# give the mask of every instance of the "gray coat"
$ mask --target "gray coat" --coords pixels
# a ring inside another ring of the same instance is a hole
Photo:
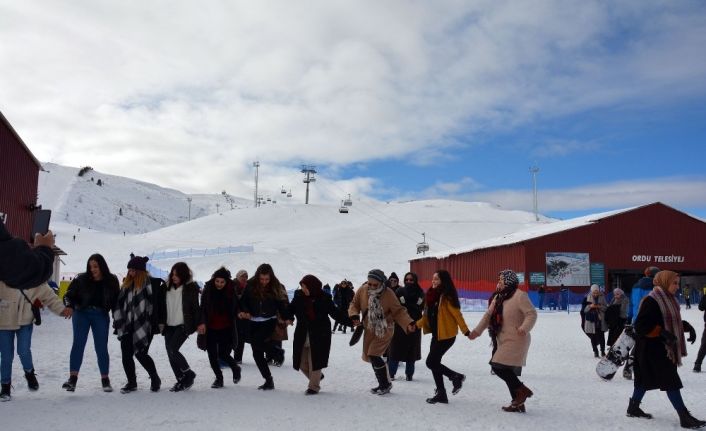
[[[607,303],[604,294],[601,292],[597,298],[594,298],[590,292],[586,299],[587,304],[584,308],[583,312],[587,315],[591,309],[591,305],[595,304],[599,305],[598,312],[598,322],[589,321],[586,317],[584,324],[584,331],[588,334],[595,334],[597,328],[603,332],[607,331],[608,327],[605,321],[605,312],[607,308]]]

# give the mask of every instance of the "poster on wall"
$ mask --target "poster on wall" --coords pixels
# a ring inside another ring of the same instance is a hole
[[[600,286],[604,286],[605,282],[605,267],[603,263],[594,262],[590,264],[590,272],[591,284],[596,284]]]
[[[561,286],[562,284],[566,286],[590,286],[590,262],[588,253],[554,252],[548,252],[546,255],[546,286]]]
[[[545,273],[541,272],[530,272],[530,284],[535,285],[541,285],[545,284]]]

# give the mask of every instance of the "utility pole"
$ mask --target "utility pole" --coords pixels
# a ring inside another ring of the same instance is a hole
[[[530,168],[530,172],[532,176],[533,186],[533,209],[535,216],[535,221],[539,221],[538,212],[538,208],[537,185],[537,181],[536,176],[540,169],[535,166]]]
[[[315,166],[309,165],[302,165],[301,172],[305,174],[305,177],[303,181],[306,185],[306,191],[305,204],[309,204],[309,184],[316,181],[315,174],[318,172],[315,170]]]
[[[192,197],[187,197],[187,200],[189,205],[188,215],[188,219],[190,222],[191,216],[191,209]]]
[[[260,164],[259,161],[255,161],[254,163],[253,161],[253,167],[255,167],[255,184],[254,199],[254,203],[255,207],[259,207],[258,194],[258,180],[259,168]]]

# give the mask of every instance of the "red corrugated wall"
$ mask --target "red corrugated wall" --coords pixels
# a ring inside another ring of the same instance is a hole
[[[432,274],[439,269],[446,269],[451,275],[458,290],[463,291],[469,291],[490,292],[494,291],[497,283],[498,272],[504,269],[509,268],[519,272],[524,272],[524,247],[519,245],[480,250],[474,252],[450,256],[442,259],[430,258],[411,261],[411,271],[416,273],[419,277],[421,287],[426,288],[430,286]]]
[[[37,192],[39,168],[22,144],[4,122],[0,120],[0,212],[7,213],[7,229],[15,236],[29,240],[33,221],[33,215],[28,206],[37,202]]]
[[[529,281],[529,272],[546,272],[545,252],[585,252],[590,254],[591,262],[604,263],[606,277],[611,270],[629,270],[641,273],[647,265],[655,265],[663,269],[706,273],[706,223],[660,203],[655,203],[604,219],[593,224],[512,245],[454,255],[443,259],[430,258],[410,261],[410,271],[418,273],[423,288],[429,287],[432,274],[438,269],[444,268],[450,272],[459,289],[478,291],[492,291],[495,287],[498,271],[508,268],[525,273],[525,287]],[[654,256],[673,256],[684,256],[684,262],[654,262]],[[634,261],[632,256],[651,256],[652,262]]]

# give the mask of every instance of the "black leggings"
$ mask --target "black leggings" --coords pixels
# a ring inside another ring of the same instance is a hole
[[[599,345],[601,353],[604,353],[605,349],[605,339],[604,332],[597,328],[595,334],[589,334],[590,340],[591,338],[591,343],[594,353],[598,352]]]
[[[455,342],[455,337],[439,341],[434,337],[431,341],[430,350],[426,360],[426,365],[432,372],[436,387],[439,392],[444,392],[445,390],[443,378],[445,376],[450,379],[458,375],[458,373],[445,366],[441,363],[443,356],[451,347]]]
[[[184,329],[184,325],[177,326],[166,326],[164,330],[165,345],[170,365],[177,380],[181,380],[185,373],[190,367],[186,359],[179,350],[188,337]]]
[[[123,367],[128,381],[130,383],[136,383],[136,372],[134,358],[136,358],[142,366],[148,373],[150,377],[157,376],[157,372],[155,364],[153,360],[148,354],[149,346],[152,340],[151,335],[149,338],[149,342],[146,348],[140,351],[135,352],[133,342],[133,333],[125,333],[120,340]]]
[[[212,369],[217,379],[222,381],[223,375],[220,368],[219,359],[225,362],[233,369],[238,368],[234,358],[230,356],[233,344],[233,329],[230,328],[216,330],[212,329],[208,329],[206,333],[208,358]]]
[[[273,357],[275,348],[271,340],[271,336],[277,323],[277,319],[272,319],[261,322],[250,321],[250,334],[253,357],[260,372],[262,377],[270,380],[272,376],[267,363],[266,354]]]
[[[493,366],[492,369],[495,374],[505,382],[509,390],[512,399],[516,398],[515,397],[515,392],[522,384],[515,373],[511,368],[499,367]]]

